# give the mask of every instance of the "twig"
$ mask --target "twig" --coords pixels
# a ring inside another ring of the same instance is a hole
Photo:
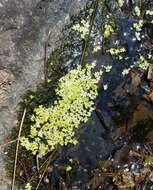
[[[54,160],[54,156],[55,157],[58,150],[58,147],[55,148],[55,149],[50,156],[49,155],[48,161],[44,170],[38,183],[35,190],[39,190],[38,189],[45,174],[47,169],[52,161]]]
[[[51,154],[42,164],[39,168],[40,169],[35,172],[34,173],[31,177],[29,181],[30,183],[32,181],[34,177],[38,174],[39,175],[42,168],[43,170],[43,168],[48,161],[50,157],[52,154],[51,152]]]
[[[14,139],[16,140],[12,140],[6,143],[0,145],[0,149],[2,149],[4,147],[17,141],[19,139]]]
[[[19,145],[21,133],[24,121],[26,113],[26,109],[25,107],[23,114],[19,129],[18,137],[17,141],[16,150],[15,157],[14,168],[13,172],[12,185],[11,190],[14,190],[15,182],[16,173],[17,163],[18,155]]]
[[[38,170],[34,173],[30,179],[29,183],[30,182],[31,182],[36,175],[39,174],[40,174],[41,169],[44,167],[47,162],[48,162],[49,158],[47,158],[39,168],[39,172]]]
[[[39,164],[39,158],[37,153],[36,158],[36,166],[38,174],[39,176],[40,172],[39,174],[40,169]]]
[[[102,114],[100,110],[98,109],[96,109],[95,112],[102,126],[105,130],[109,130],[109,128],[106,124],[106,122],[105,122]]]
[[[119,176],[120,174],[119,173],[115,173],[114,171],[114,173],[110,172],[101,172],[101,174],[100,172],[101,176]]]

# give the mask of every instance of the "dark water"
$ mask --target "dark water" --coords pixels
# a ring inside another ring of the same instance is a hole
[[[136,17],[128,17],[126,13],[118,11],[114,14],[116,25],[116,35],[111,37],[105,45],[105,48],[116,47],[116,43],[126,48],[126,52],[122,60],[116,59],[112,59],[110,55],[102,50],[95,54],[92,53],[94,44],[101,44],[103,39],[101,29],[105,19],[101,9],[99,8],[91,34],[88,50],[88,55],[85,59],[85,63],[95,61],[98,67],[103,66],[113,66],[110,73],[105,72],[99,84],[99,95],[96,101],[96,109],[93,113],[91,118],[86,124],[82,126],[80,130],[77,134],[79,142],[78,146],[73,146],[62,148],[59,158],[55,161],[53,173],[51,179],[51,183],[52,189],[58,189],[60,179],[66,179],[67,174],[60,172],[60,165],[69,165],[69,159],[73,159],[74,163],[72,171],[69,175],[69,180],[67,181],[72,189],[79,189],[83,190],[88,189],[87,184],[92,174],[92,170],[96,167],[99,161],[107,159],[112,154],[121,148],[128,139],[124,137],[120,137],[114,142],[112,139],[112,135],[122,122],[125,122],[131,119],[137,106],[143,99],[143,95],[145,91],[141,84],[143,84],[149,87],[149,83],[146,79],[146,72],[139,71],[137,62],[140,55],[147,56],[150,51],[149,49],[145,48],[144,44],[149,42],[144,30],[141,31],[141,41],[138,41],[135,36],[135,30],[133,27]],[[62,63],[61,70],[66,71],[66,72],[77,65],[79,62],[83,44],[75,33],[72,31],[71,26],[66,30],[70,31],[69,35],[65,37],[66,43],[60,57]],[[133,70],[139,73],[141,79],[141,83],[133,92],[130,92],[131,86],[131,75],[129,74],[123,77],[122,72],[125,68],[129,68],[131,65],[135,65]],[[145,129],[147,121],[142,121],[140,125],[139,131],[135,132],[137,137],[137,141],[142,140],[147,134]],[[116,96],[115,91],[121,83],[126,93],[121,96]],[[149,106],[148,110],[153,110],[153,106],[150,102],[145,104]],[[108,86],[107,90],[104,90],[103,84]],[[153,126],[152,121],[148,128],[151,129]],[[78,21],[75,17],[74,24]]]

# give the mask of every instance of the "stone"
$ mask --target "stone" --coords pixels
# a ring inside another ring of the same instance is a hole
[[[7,96],[9,92],[10,87],[14,81],[14,77],[12,73],[8,71],[4,70],[0,70],[0,104],[4,101],[5,101]]]

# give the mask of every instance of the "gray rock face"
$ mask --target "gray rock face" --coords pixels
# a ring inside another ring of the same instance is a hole
[[[16,115],[17,106],[21,99],[22,95],[26,93],[26,91],[31,89],[34,90],[39,83],[44,79],[43,69],[44,53],[44,49],[45,43],[47,39],[48,34],[50,33],[50,45],[49,52],[53,51],[55,47],[59,46],[59,37],[60,37],[62,28],[70,21],[70,17],[74,14],[78,13],[79,10],[85,6],[87,0],[18,0],[0,0],[0,144],[3,144],[5,138],[8,134],[12,127],[16,126],[18,122]],[[10,183],[5,176],[5,171],[3,161],[3,152],[0,152],[0,189],[5,190],[10,189]]]

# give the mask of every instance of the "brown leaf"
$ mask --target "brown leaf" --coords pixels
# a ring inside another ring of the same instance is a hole
[[[135,93],[135,92],[139,86],[141,82],[141,75],[137,72],[139,71],[132,71],[131,74],[131,81],[132,79],[131,84],[129,88],[129,93],[131,94]]]
[[[94,187],[92,188],[97,188],[104,182],[105,178],[105,176],[102,176],[99,172],[99,174],[94,175],[92,179],[90,180],[89,185],[90,186]]]
[[[124,88],[123,87],[124,83],[122,83],[115,89],[114,93],[115,91],[115,96],[120,97],[122,97],[126,95],[126,92]]]
[[[100,168],[106,168],[110,165],[112,161],[110,160],[103,160],[101,161],[100,161],[98,165],[99,165]]]
[[[111,137],[112,137],[113,141],[116,141],[119,137],[124,135],[127,131],[126,127],[124,126],[120,126],[122,127],[117,128],[114,133],[113,133]]]
[[[153,119],[153,110],[149,109],[147,106],[145,101],[142,101],[137,107],[134,113],[133,114],[132,118],[128,123],[128,128],[133,128],[135,126],[141,121]]]
[[[144,97],[145,99],[151,102],[153,102],[153,92],[149,93],[151,94],[145,94]]]
[[[120,150],[116,152],[114,156],[114,160],[113,164],[118,165],[126,164],[129,160],[129,156],[128,156],[130,151],[130,147],[129,146],[125,144]]]
[[[151,131],[147,134],[148,143],[149,142],[153,142],[153,130]]]
[[[153,79],[153,64],[150,64],[148,70],[147,79],[152,81]]]
[[[126,189],[127,190],[133,188],[135,185],[134,177],[133,177],[132,173],[128,172],[124,172],[122,175],[122,180],[121,181],[117,181],[117,184],[116,184],[119,190],[125,190]]]

